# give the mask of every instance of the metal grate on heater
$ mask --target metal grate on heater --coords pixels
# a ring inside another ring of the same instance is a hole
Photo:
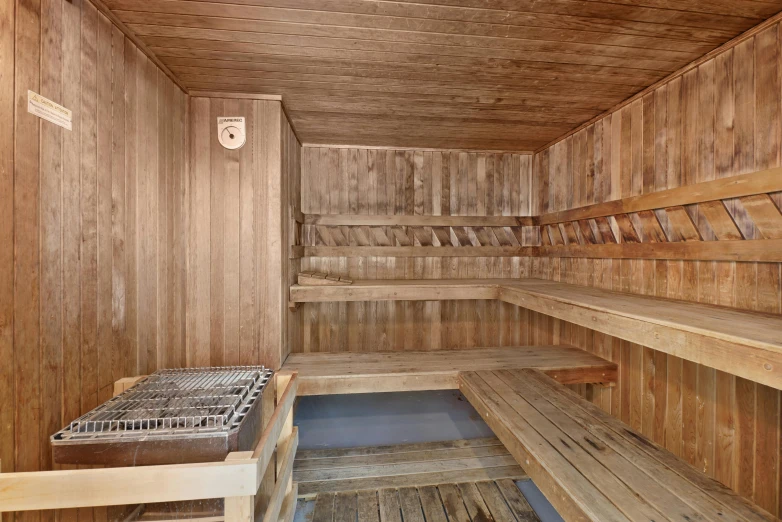
[[[53,440],[138,439],[152,437],[169,437],[228,434],[230,430],[238,426],[254,404],[259,399],[273,372],[262,366],[227,367],[160,370],[147,377],[129,389],[79,418],[53,436]]]

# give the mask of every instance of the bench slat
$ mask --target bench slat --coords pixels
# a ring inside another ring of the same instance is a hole
[[[702,473],[539,371],[528,369],[467,372],[460,375],[460,389],[566,520],[676,520],[765,521],[776,520],[773,516]]]
[[[510,385],[543,415],[567,434],[574,443],[579,445],[614,474],[638,495],[672,520],[702,520],[706,510],[710,516],[708,520],[731,520],[720,515],[725,508],[717,502],[702,502],[699,507],[691,506],[677,495],[676,489],[667,487],[669,483],[669,469],[654,460],[657,465],[644,465],[653,460],[640,452],[622,451],[623,437],[613,437],[604,431],[601,437],[591,431],[590,426],[599,426],[599,421],[593,418],[579,424],[573,417],[578,415],[578,406],[571,403],[555,402],[559,394],[557,390],[553,390],[529,379],[529,373],[511,372],[499,372],[500,377]],[[677,487],[685,487],[686,481],[678,481]],[[691,488],[690,493],[697,494],[697,488]],[[662,483],[655,479],[665,477]]]
[[[610,503],[606,503],[600,491],[593,485],[520,416],[481,376],[486,372],[465,372],[460,375],[461,390],[487,423],[561,515],[568,520],[627,521],[626,517]]]
[[[570,413],[579,414],[595,433],[602,433],[604,438],[611,438],[629,451],[634,450],[633,456],[638,466],[649,466],[660,472],[659,465],[673,472],[667,475],[665,480],[676,491],[686,498],[688,503],[693,502],[699,505],[711,505],[715,502],[735,513],[743,520],[760,522],[778,519],[716,480],[704,474],[658,444],[637,433],[620,420],[614,417],[572,391],[538,372],[523,372],[524,377],[540,385],[547,398],[560,402]],[[701,507],[702,513],[708,512],[708,508]]]
[[[551,457],[552,449],[567,461],[567,465],[594,485],[604,498],[598,505],[605,504],[606,498],[631,520],[683,520],[669,518],[640,498],[632,487],[640,484],[627,484],[610,469],[611,463],[602,463],[571,438],[556,424],[535,409],[526,399],[526,395],[517,391],[502,379],[500,372],[480,372],[480,376],[504,402],[512,408],[514,414],[525,420],[527,430],[533,430],[537,434],[529,434],[533,440],[539,435],[549,446],[533,446],[533,453],[542,455],[541,462],[545,464]],[[630,474],[624,473],[623,478],[629,478]],[[514,431],[515,436],[522,435]]]
[[[580,349],[568,346],[526,346],[522,347],[493,347],[459,350],[385,352],[311,353],[291,354],[282,367],[282,371],[297,371],[299,376],[298,396],[315,395],[451,389],[458,389],[458,372],[468,370],[487,370],[507,368],[534,368],[542,370],[562,383],[610,383],[616,381],[616,364]]]

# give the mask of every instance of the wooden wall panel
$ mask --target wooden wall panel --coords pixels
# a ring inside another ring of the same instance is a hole
[[[183,257],[181,180],[185,169],[187,97],[87,0],[17,0],[0,4],[0,244],[0,408],[0,456],[3,471],[29,471],[53,468],[48,437],[65,424],[111,396],[113,381],[122,376],[146,373],[164,365],[182,365],[183,291],[175,260]],[[28,88],[73,110],[73,130],[66,130],[26,113]],[[81,510],[77,516],[97,520],[106,519],[109,509]],[[18,518],[52,520],[55,514],[29,512]],[[76,513],[63,513],[63,518],[73,518]]]
[[[533,183],[539,212],[555,211],[724,177],[780,165],[782,110],[780,106],[780,31],[777,23],[754,36],[536,155],[537,168]],[[534,316],[530,328],[554,327],[563,342],[572,342],[620,363],[619,383],[613,390],[582,387],[581,392],[642,432],[773,513],[780,515],[780,410],[782,399],[779,391],[661,353],[557,321]],[[709,303],[779,314],[782,310],[781,264],[725,262],[554,258],[535,260],[532,276],[644,294]],[[747,239],[760,237],[740,200],[729,201],[726,207]],[[716,239],[704,217],[694,205],[685,209],[706,240]],[[668,229],[664,213],[660,223]],[[780,205],[779,193],[771,197]]]
[[[288,326],[289,314],[287,308],[289,272],[289,238],[292,194],[298,192],[300,146],[278,101],[210,98],[192,98],[190,123],[191,162],[186,187],[187,240],[186,269],[186,346],[185,363],[190,366],[263,364],[277,369],[289,351],[289,336],[296,332]],[[245,116],[247,129],[247,143],[239,150],[226,150],[217,141],[217,116]]]
[[[532,159],[530,155],[469,153],[456,151],[406,150],[306,147],[302,151],[302,211],[306,214],[427,215],[507,215],[530,216]],[[526,312],[505,303],[470,301],[466,302],[399,302],[306,304],[302,306],[302,340],[296,351],[356,351],[444,349],[525,344],[526,330],[521,319]],[[529,272],[529,259],[516,257],[500,258],[435,257],[425,258],[351,257],[311,258],[302,258],[302,269],[342,275],[357,279],[387,279],[525,277]]]

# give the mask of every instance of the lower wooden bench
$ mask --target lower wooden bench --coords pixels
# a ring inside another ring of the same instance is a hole
[[[533,368],[542,370],[563,383],[612,383],[616,381],[616,364],[577,348],[569,346],[527,346],[521,347],[483,348],[456,350],[427,351],[300,353],[290,355],[282,367],[281,372],[298,372],[299,387],[298,395],[316,395],[413,391],[452,389],[458,389],[458,375],[460,371],[518,368]]]
[[[460,389],[565,520],[618,521],[662,521],[731,520],[768,521],[776,518],[693,467],[539,371],[523,369],[465,372],[460,374]]]

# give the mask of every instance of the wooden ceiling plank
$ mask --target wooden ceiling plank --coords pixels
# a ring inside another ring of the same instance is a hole
[[[233,58],[246,58],[242,53],[219,53],[224,56],[211,55],[212,51],[203,51],[203,57],[195,57],[190,53],[182,56],[175,50],[161,49],[159,56],[164,57],[169,66],[203,67],[213,69],[264,72],[283,72],[320,75],[325,76],[345,76],[402,79],[439,79],[446,78],[454,80],[463,79],[487,81],[522,81],[532,79],[540,79],[555,80],[563,78],[562,74],[551,70],[535,69],[521,69],[517,71],[497,70],[478,70],[471,68],[418,65],[414,64],[383,64],[383,68],[348,62],[313,60],[311,64],[309,59],[298,57],[280,57],[281,59],[266,59],[266,55],[254,55],[254,61]],[[639,79],[628,76],[607,77],[600,75],[573,71],[567,74],[567,80],[577,84],[590,83],[606,85],[623,85],[636,89],[644,87],[645,83]]]
[[[586,17],[612,19],[618,21],[643,22],[707,28],[741,32],[777,12],[769,9],[753,10],[758,4],[753,1],[740,2],[741,6],[735,11],[721,12],[717,5],[707,9],[691,9],[703,3],[699,1],[677,2],[668,8],[646,7],[639,5],[623,5],[619,2],[570,0],[548,0],[544,2],[533,0],[405,0],[390,1],[370,0],[209,0],[219,4],[236,4],[246,6],[265,6],[336,12],[349,12],[367,14],[380,14],[388,16],[404,16],[411,10],[411,4],[422,4],[426,6],[427,17],[489,23],[503,16],[511,23],[517,22],[516,15],[529,13],[548,14],[571,16],[575,13]],[[724,0],[732,5],[734,0]]]
[[[237,90],[241,87],[277,87],[284,95],[286,87],[300,87],[308,86],[315,89],[319,89],[323,92],[343,96],[351,92],[390,93],[408,94],[471,96],[484,97],[488,99],[495,97],[500,97],[506,100],[522,100],[539,96],[536,89],[519,89],[515,91],[483,91],[479,89],[460,89],[458,85],[451,87],[435,87],[423,85],[367,85],[355,83],[333,83],[325,82],[285,80],[256,78],[223,77],[218,79],[208,75],[181,74],[181,79],[187,84],[204,83],[231,88]],[[570,98],[587,102],[595,100],[596,94],[587,92],[579,92]],[[549,97],[549,100],[557,98]]]
[[[586,54],[573,49],[572,52],[556,52],[554,45],[550,50],[535,51],[522,49],[483,48],[451,45],[441,45],[430,43],[412,43],[405,41],[383,41],[354,39],[347,35],[339,37],[330,37],[265,33],[216,29],[151,25],[147,24],[127,24],[131,29],[143,38],[160,37],[212,40],[222,42],[236,42],[269,45],[289,45],[300,46],[303,53],[310,48],[322,48],[398,54],[411,54],[441,56],[484,57],[488,53],[499,58],[514,59],[524,59],[530,61],[596,65],[643,69],[665,72],[673,72],[680,63],[670,59],[639,58],[634,56],[602,56]]]
[[[595,84],[588,82],[569,82],[553,80],[537,79],[519,80],[503,82],[496,81],[492,82],[473,80],[464,77],[460,83],[464,91],[478,91],[488,93],[496,92],[501,93],[519,92],[518,87],[522,84],[525,89],[567,91],[581,88],[588,90],[593,94],[621,97],[631,95],[635,92],[631,87],[602,84]],[[266,80],[274,79],[279,80],[306,81],[329,83],[347,83],[368,85],[405,86],[416,78],[404,79],[395,79],[368,77],[323,75],[281,72],[265,72],[262,77]],[[171,70],[182,76],[197,76],[229,78],[244,78],[255,79],[259,77],[258,72],[239,69],[214,69],[206,67],[178,66],[171,65]],[[421,86],[452,88],[454,84],[453,80],[446,77],[441,78],[429,79],[418,78],[416,83]]]
[[[666,5],[656,5],[638,1],[589,0],[585,2],[577,0],[550,0],[544,3],[531,0],[395,0],[400,4],[418,3],[430,5],[466,7],[523,12],[529,11],[562,14],[571,14],[576,11],[583,15],[621,20],[640,20],[658,23],[672,23],[677,21],[683,25],[712,25],[718,27],[722,24],[738,31],[747,24],[751,26],[776,12],[767,5],[760,8],[754,0],[717,0],[717,2],[662,0]],[[240,0],[241,3],[258,4],[258,0]],[[294,0],[298,3],[311,2],[315,0]],[[218,2],[227,2],[233,0],[214,0]]]
[[[250,56],[258,54],[274,54],[301,57],[305,59],[344,59],[362,62],[386,63],[390,66],[398,63],[420,65],[445,65],[461,67],[486,68],[524,68],[531,67],[563,73],[563,69],[569,72],[583,71],[609,75],[616,73],[623,76],[630,76],[662,78],[664,73],[657,71],[608,65],[599,65],[575,63],[559,63],[520,59],[509,59],[487,56],[467,56],[412,54],[311,47],[298,47],[290,45],[262,44],[246,42],[231,42],[206,39],[159,36],[149,36],[145,39],[150,43],[150,48],[157,50],[161,55],[165,55],[167,51],[174,52],[190,49],[196,51],[218,51],[244,54]]]
[[[203,2],[194,3],[181,0],[154,1],[122,0],[114,3],[117,15],[127,23],[145,23],[144,18],[158,20],[162,24],[171,24],[172,19],[177,20],[177,25],[195,23],[200,19],[212,20],[223,25],[236,24],[235,30],[247,30],[241,27],[258,27],[261,33],[272,27],[282,28],[275,32],[288,32],[285,26],[297,25],[302,29],[310,27],[324,32],[349,29],[360,34],[371,32],[390,32],[415,33],[421,36],[438,34],[471,37],[496,37],[512,40],[516,39],[527,40],[533,39],[563,42],[598,42],[603,45],[633,42],[638,46],[663,52],[672,51],[681,54],[686,51],[702,54],[731,37],[725,30],[714,30],[659,24],[644,24],[643,28],[627,29],[613,19],[596,19],[569,16],[533,15],[526,18],[521,26],[507,23],[507,13],[497,12],[495,23],[477,23],[468,19],[452,20],[421,18],[416,15],[425,14],[426,6],[411,6],[405,16],[382,16],[262,7],[253,7]]]

